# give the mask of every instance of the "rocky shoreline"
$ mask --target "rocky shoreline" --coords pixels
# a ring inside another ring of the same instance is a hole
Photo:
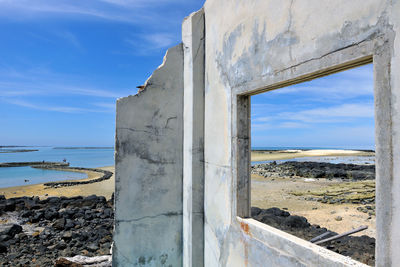
[[[375,180],[375,165],[367,165],[349,164],[339,163],[339,164],[320,162],[305,162],[289,161],[278,164],[275,162],[261,164],[257,164],[251,167],[251,173],[260,175],[267,178],[280,177],[284,178],[287,177],[293,177],[312,178],[317,179],[321,178],[332,179],[341,179],[347,181]]]
[[[79,255],[90,257],[110,255],[114,219],[113,198],[107,200],[103,197],[93,195],[86,197],[50,197],[46,199],[40,199],[36,197],[25,197],[4,199],[4,196],[0,196],[0,261],[3,266],[53,266],[60,257],[72,257]],[[291,215],[286,211],[277,208],[263,209],[252,207],[252,218],[304,239],[308,240],[329,230],[308,223],[307,218]],[[349,236],[321,245],[328,249],[370,265],[374,264],[374,257],[375,239],[365,236],[357,237]]]
[[[113,198],[107,200],[103,197],[93,195],[86,197],[50,197],[46,199],[40,199],[36,197],[26,197],[5,199],[4,196],[0,196],[0,261],[3,266],[53,266],[58,257],[71,257],[77,255],[89,256],[110,255],[114,217],[113,206]]]
[[[328,230],[317,225],[311,225],[305,217],[293,215],[286,211],[276,208],[262,209],[255,207],[251,207],[251,214],[252,218],[293,235],[306,240],[309,240],[328,231]],[[375,239],[365,235],[361,236],[346,236],[339,239],[321,244],[321,246],[338,253],[371,266],[375,266]],[[338,234],[332,231],[328,237]]]
[[[319,162],[304,162],[289,161],[279,164],[275,162],[254,165],[251,169],[251,174],[256,174],[265,178],[273,180],[276,178],[291,179],[302,178],[312,180],[324,179],[338,181],[327,186],[323,189],[315,190],[295,191],[291,191],[290,194],[300,197],[307,201],[315,201],[327,204],[342,204],[346,203],[364,205],[357,208],[358,211],[368,214],[370,220],[375,214],[375,165],[344,164],[342,163],[338,164]]]

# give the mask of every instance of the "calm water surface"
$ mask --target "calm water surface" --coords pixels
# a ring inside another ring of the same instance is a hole
[[[0,153],[0,162],[14,162],[37,161],[56,161],[60,162],[65,159],[74,167],[86,167],[90,168],[108,166],[114,165],[114,148],[94,149],[53,149],[53,147],[24,147],[22,148],[12,148],[15,149],[37,149],[40,151],[31,152],[9,153]],[[86,178],[88,175],[80,173],[50,170],[44,170],[27,167],[8,167],[6,168],[0,168],[0,188],[31,184],[35,184],[53,181],[80,179]]]
[[[360,165],[367,164],[375,164],[375,157],[373,156],[324,156],[322,157],[304,157],[289,159],[280,160],[258,161],[254,161],[253,160],[252,165],[265,163],[269,163],[274,161],[279,164],[284,162],[291,161],[305,162],[309,161],[316,162],[323,162],[336,164],[340,163],[351,164],[362,164]]]
[[[94,168],[114,165],[114,148],[90,149],[55,149],[52,147],[24,147],[12,149],[38,149],[39,151],[32,152],[10,153],[0,153],[0,162],[46,161],[56,161],[60,162],[66,159],[70,166]],[[86,174],[71,172],[37,169],[29,167],[11,167],[9,168],[0,168],[0,188],[5,187],[42,183],[52,181],[75,179],[82,179],[87,177]],[[314,161],[336,163],[370,164],[374,164],[374,157],[346,156],[344,157],[309,157],[284,160],[277,160],[277,163],[288,161]],[[252,165],[262,163],[272,162],[270,161],[264,161],[260,162],[252,162]],[[269,149],[294,149],[292,148],[279,147],[281,148],[267,148]]]

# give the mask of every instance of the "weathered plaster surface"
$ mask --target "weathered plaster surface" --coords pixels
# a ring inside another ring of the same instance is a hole
[[[113,255],[113,266],[182,266],[182,210],[183,162],[182,157],[183,147],[182,143],[183,137],[183,53],[182,44],[169,49],[162,64],[147,81],[145,89],[137,95],[126,97],[118,100],[117,105],[116,136],[116,186],[115,203],[116,207]]]
[[[297,1],[293,0],[279,1],[212,1],[208,0],[205,5],[207,26],[207,56],[213,56],[213,69],[207,64],[206,74],[220,77],[228,87],[234,88],[244,86],[251,81],[259,81],[258,87],[262,86],[269,77],[275,76],[277,72],[308,60],[319,57],[345,47],[373,38],[380,33],[383,26],[388,23],[384,1],[367,0],[347,1],[343,0],[337,1]],[[224,16],[220,16],[220,10],[224,10]]]
[[[183,116],[184,120],[183,157],[184,158],[183,183],[183,260],[184,266],[203,266],[204,254],[203,252],[204,248],[204,40],[205,36],[204,27],[204,11],[202,10],[192,14],[184,20],[182,27],[182,36],[184,51],[184,112]]]
[[[400,76],[400,36],[400,0],[306,0],[207,0],[203,9],[187,18],[183,24],[183,45],[170,49],[163,64],[147,82],[146,89],[138,95],[120,99],[117,106],[116,161],[116,215],[114,257],[114,266],[280,266],[362,266],[362,264],[247,218],[250,200],[248,171],[243,169],[248,165],[249,156],[246,150],[250,147],[249,128],[249,95],[274,89],[374,61],[377,182],[377,266],[396,266],[400,261],[400,193]]]
[[[240,154],[235,147],[244,135],[236,121],[243,117],[237,114],[238,94],[253,94],[292,79],[309,79],[343,64],[343,68],[359,64],[350,62],[369,62],[374,54],[374,59],[380,59],[380,65],[376,66],[387,72],[388,68],[382,63],[392,61],[391,66],[398,64],[399,60],[394,58],[391,49],[393,42],[395,22],[390,18],[398,16],[398,2],[370,0],[341,1],[330,1],[270,0],[264,1],[250,0],[246,1],[208,0],[205,5],[206,37],[205,100],[205,266],[262,266],[265,262],[269,266],[334,266],[357,265],[358,263],[327,251],[322,251],[312,245],[304,247],[299,240],[292,242],[276,230],[268,229],[255,231],[261,235],[247,234],[237,216],[240,205],[236,189],[238,185],[237,158]],[[381,131],[377,140],[378,154],[384,158],[377,176],[381,181],[383,198],[377,215],[383,214],[381,232],[382,242],[378,244],[378,266],[389,266],[394,263],[394,249],[399,249],[399,237],[394,232],[392,221],[383,221],[391,216],[400,218],[395,203],[387,200],[400,199],[400,182],[386,183],[400,175],[395,166],[396,154],[400,150],[398,138],[388,145],[386,137],[396,136],[398,126],[394,124]],[[382,114],[388,109],[383,106],[388,105],[392,117],[378,113],[380,125],[384,126],[398,115],[398,105],[393,105],[399,91],[394,85],[400,79],[390,73],[385,77],[378,77],[375,87],[380,90],[378,107]],[[251,221],[247,223],[250,232],[260,226]],[[393,246],[388,249],[383,248],[390,242]],[[386,85],[390,76],[392,85]],[[396,192],[389,188],[396,185]]]
[[[391,168],[392,172],[391,178],[386,188],[387,191],[382,191],[382,194],[391,195],[391,203],[382,203],[377,207],[382,209],[377,215],[382,217],[378,222],[384,224],[385,228],[381,229],[378,238],[382,239],[387,238],[388,242],[379,246],[377,253],[386,256],[381,258],[376,266],[397,266],[400,262],[400,235],[399,231],[400,221],[400,1],[391,1],[391,5],[388,11],[390,20],[389,23],[393,26],[394,38],[393,47],[389,47],[390,65],[388,68],[390,69],[389,78],[390,82],[389,87],[391,108],[390,112],[391,116],[390,120],[391,130],[390,134],[391,138],[391,150],[392,164]]]

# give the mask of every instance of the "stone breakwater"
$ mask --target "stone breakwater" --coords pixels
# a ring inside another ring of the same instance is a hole
[[[293,235],[306,240],[310,240],[315,237],[328,231],[328,230],[317,225],[311,225],[305,217],[293,215],[286,211],[276,208],[262,209],[255,207],[251,207],[251,214],[252,218]],[[338,253],[352,258],[363,263],[373,266],[375,265],[375,239],[364,235],[362,236],[348,236],[332,241],[320,244],[321,246]],[[338,233],[332,232],[328,237],[335,235]]]
[[[341,179],[350,181],[369,180],[375,179],[375,165],[367,165],[345,164],[342,163],[338,164],[319,162],[305,162],[289,161],[279,164],[275,162],[260,164],[252,166],[251,172],[265,177],[295,177],[314,178]]]
[[[56,188],[61,187],[72,186],[76,185],[89,184],[103,181],[109,179],[110,179],[113,174],[113,172],[105,170],[93,168],[71,167],[65,166],[55,167],[51,166],[47,166],[41,165],[43,166],[33,166],[34,168],[49,169],[59,170],[72,171],[91,171],[100,173],[104,174],[101,177],[93,179],[87,180],[68,181],[54,182],[45,183],[44,185],[50,187]]]
[[[89,184],[103,181],[111,178],[113,172],[105,170],[94,168],[70,167],[68,162],[51,162],[41,161],[39,162],[14,162],[0,163],[0,167],[17,167],[30,166],[33,168],[53,170],[70,171],[79,171],[84,172],[88,171],[101,173],[103,175],[98,178],[87,180],[68,181],[54,182],[48,182],[43,185],[54,188],[71,186],[78,185]]]
[[[0,258],[1,266],[53,266],[58,257],[72,257],[76,255],[90,256],[109,255],[112,241],[112,235],[114,219],[113,204],[113,198],[107,201],[104,197],[92,195],[88,197],[50,197],[46,199],[40,199],[36,197],[26,197],[5,199],[4,196],[0,196]]]
[[[37,149],[1,149],[0,147],[0,153],[16,153],[31,152],[35,152],[40,150]]]
[[[54,168],[65,167],[69,166],[69,163],[65,162],[52,162],[42,161],[38,161],[36,162],[10,162],[0,163],[0,167],[17,167],[30,166],[40,168],[52,167]]]

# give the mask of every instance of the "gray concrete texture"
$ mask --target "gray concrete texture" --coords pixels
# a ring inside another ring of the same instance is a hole
[[[250,141],[249,131],[250,95],[305,81],[367,63],[374,63],[375,95],[377,187],[377,237],[376,266],[398,266],[400,262],[400,207],[400,106],[397,101],[400,97],[400,41],[397,33],[400,29],[400,1],[372,0],[307,0],[207,0],[203,9],[187,18],[183,24],[183,52],[177,47],[168,52],[167,61],[150,77],[145,92],[119,100],[117,113],[116,168],[116,222],[114,263],[119,266],[169,266],[159,260],[165,252],[172,266],[294,266],[363,266],[360,263],[247,218],[250,206],[249,173],[243,169],[248,168]]]
[[[203,251],[204,243],[204,139],[204,39],[204,12],[201,10],[192,14],[184,20],[182,27],[182,36],[184,51],[184,112],[183,116],[184,120],[183,147],[184,145],[183,184],[183,242],[184,246],[183,253],[183,260],[184,266],[203,266],[204,255]]]
[[[182,167],[183,135],[183,53],[182,44],[168,50],[163,63],[147,81],[144,90],[136,95],[119,99],[117,103],[116,134],[116,149],[115,162],[116,166],[115,225],[113,256],[113,266],[182,266],[182,200],[183,176]]]

